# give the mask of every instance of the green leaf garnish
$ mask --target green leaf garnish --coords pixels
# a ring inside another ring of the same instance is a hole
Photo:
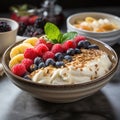
[[[67,40],[73,39],[78,33],[76,32],[68,32],[64,34],[63,33],[62,42],[63,42]]]
[[[52,23],[48,22],[47,24],[46,22],[45,29],[45,34],[47,35],[48,39],[53,40],[57,39],[55,40],[57,40],[59,35],[61,34],[61,33],[58,27]]]
[[[62,43],[67,40],[73,39],[78,33],[76,32],[68,32],[63,34],[63,32],[62,34],[58,27],[54,24],[49,22],[47,22],[44,28],[45,33],[47,36],[47,37],[51,42],[56,43]]]

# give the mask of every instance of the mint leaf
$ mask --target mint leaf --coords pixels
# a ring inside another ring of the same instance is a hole
[[[78,33],[76,32],[68,32],[64,34],[63,33],[62,40],[60,41],[65,42],[67,40],[73,39]]]
[[[48,39],[52,40],[51,41],[56,43],[56,42],[58,39],[58,37],[61,33],[58,27],[52,23],[48,22],[47,22],[44,28],[45,34],[47,35]]]
[[[70,32],[62,34],[58,27],[54,24],[49,22],[48,21],[45,25],[44,30],[47,37],[52,43],[62,43],[67,40],[72,39],[79,33],[75,32]]]
[[[61,34],[63,33],[59,34],[58,39],[58,43],[62,43],[63,34]]]

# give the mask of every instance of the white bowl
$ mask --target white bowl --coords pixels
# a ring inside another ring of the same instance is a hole
[[[103,32],[94,32],[83,30],[81,30],[73,26],[73,22],[74,23],[76,19],[81,19],[81,20],[85,18],[90,16],[91,17],[99,19],[101,18],[104,19],[106,18],[114,23],[118,26],[120,26],[120,18],[114,15],[108,14],[109,13],[94,12],[83,12],[81,13],[77,13],[72,15],[67,18],[67,30],[68,32],[73,31],[75,31],[82,35],[84,35],[90,37],[95,38],[110,45],[114,45],[115,43],[119,42],[120,36],[120,29],[114,30],[115,31]]]
[[[0,21],[8,22],[6,23],[11,26],[11,30],[7,32],[0,32],[0,54],[1,56],[7,47],[8,47],[16,41],[16,37],[18,28],[19,27],[18,23],[11,19],[5,18],[0,18]]]

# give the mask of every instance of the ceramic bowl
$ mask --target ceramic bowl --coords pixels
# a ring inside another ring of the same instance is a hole
[[[93,12],[80,12],[82,13],[77,13],[72,15],[67,18],[67,29],[68,33],[70,31],[75,31],[82,35],[83,35],[97,39],[110,45],[114,45],[116,43],[120,41],[120,18],[114,15],[108,14],[109,13]],[[87,17],[92,17],[98,19],[102,18],[103,19],[107,18],[110,21],[118,26],[119,29],[113,31],[105,32],[95,32],[84,30],[79,29],[73,26],[73,25],[77,19],[82,20],[86,18]]]
[[[1,41],[0,48],[0,55],[2,55],[5,50],[6,48],[7,50],[7,46],[8,47],[16,41],[16,37],[18,28],[19,27],[18,23],[11,19],[7,18],[0,18],[0,21],[4,21],[8,23],[7,24],[11,26],[11,31],[5,32],[0,32],[0,43]]]
[[[10,58],[9,55],[10,55],[10,51],[13,47],[22,42],[23,41],[20,41],[14,44],[7,49],[3,55],[2,63],[4,68],[5,72],[12,82],[21,89],[27,92],[36,98],[38,98],[47,101],[57,103],[64,103],[73,102],[84,98],[93,94],[99,90],[106,84],[111,80],[115,73],[118,65],[118,58],[116,52],[108,45],[104,43],[97,40],[91,39],[93,38],[88,38],[88,39],[91,43],[95,43],[97,45],[104,51],[108,54],[110,59],[112,62],[112,66],[108,73],[107,73],[101,77],[96,79],[89,82],[79,84],[67,85],[51,85],[36,83],[29,80],[25,80],[24,78],[17,76],[11,72],[11,71],[8,66]]]

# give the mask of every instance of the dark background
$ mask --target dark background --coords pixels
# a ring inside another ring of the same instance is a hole
[[[57,3],[63,7],[63,9],[74,8],[83,8],[81,7],[85,8],[90,7],[94,7],[99,6],[97,7],[104,6],[120,6],[119,0],[57,0],[56,4]],[[27,3],[27,4],[31,4],[35,6],[40,7],[42,2],[45,0],[0,0],[0,12],[6,12],[10,11],[10,7],[14,5],[21,5]]]

